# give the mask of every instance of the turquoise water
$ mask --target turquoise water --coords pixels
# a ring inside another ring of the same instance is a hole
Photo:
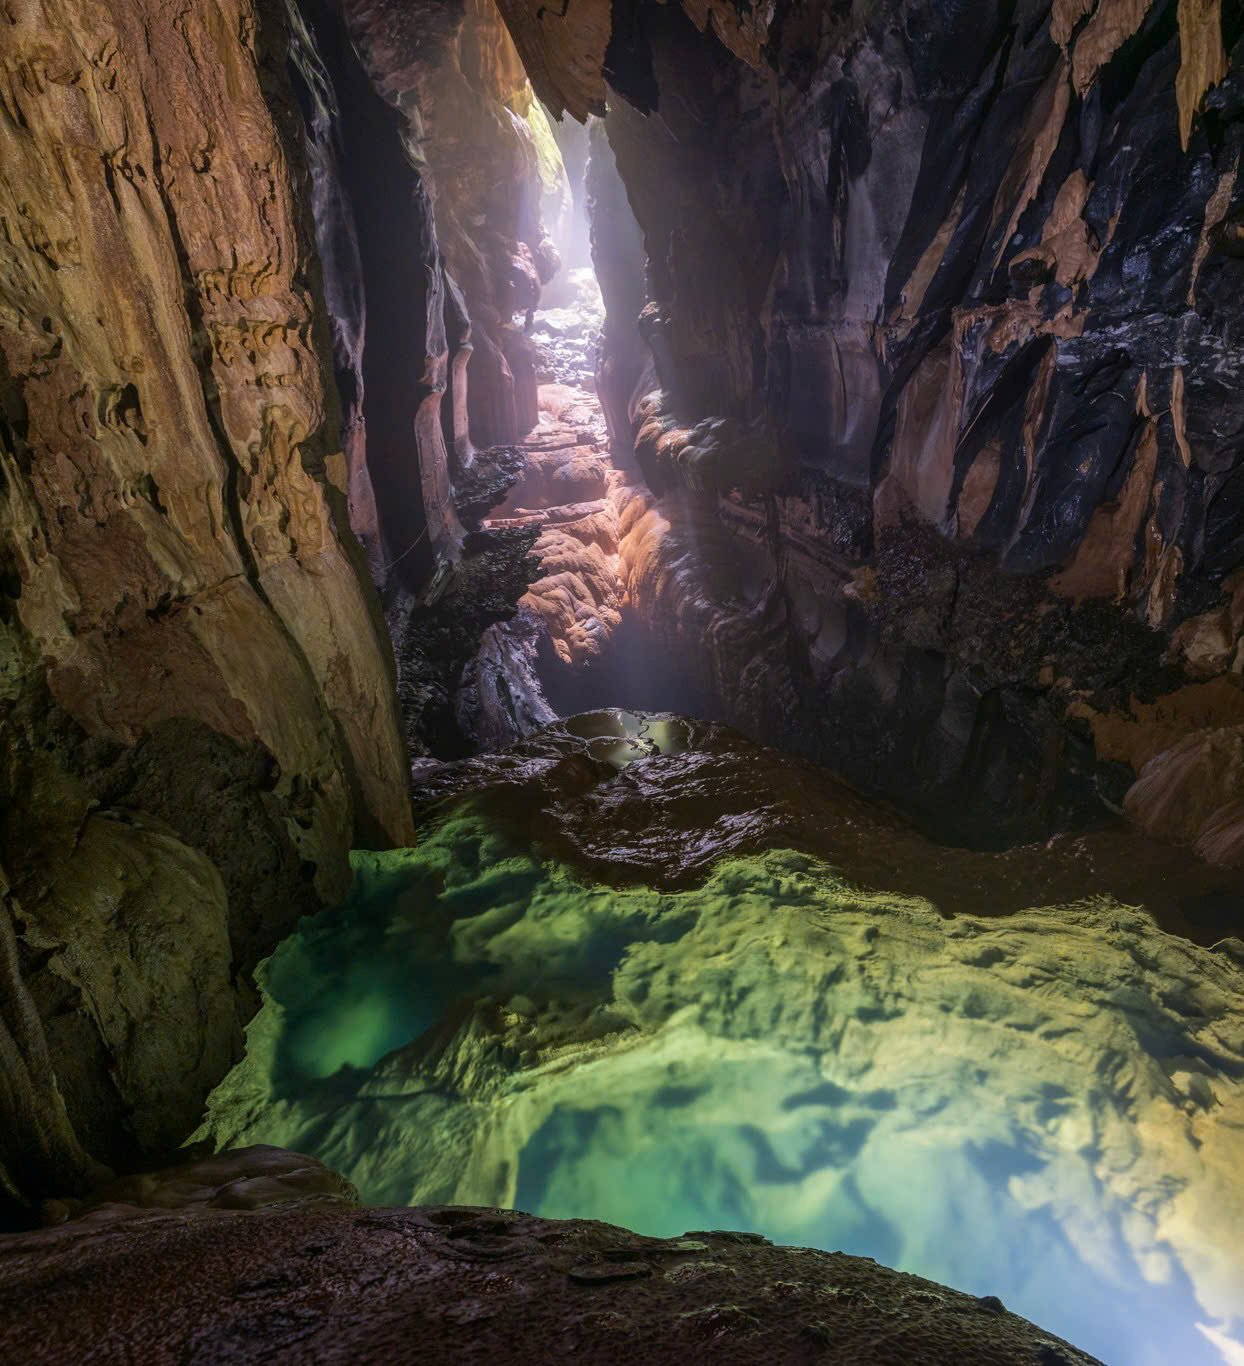
[[[250,1031],[248,1057],[214,1095],[207,1130],[221,1142],[268,1141],[314,1153],[355,1180],[369,1203],[499,1203],[554,1217],[596,1217],[657,1235],[717,1227],[754,1229],[779,1242],[859,1253],[977,1294],[998,1294],[1009,1307],[1107,1360],[1133,1363],[1237,1361],[1243,1335],[1244,975],[1234,958],[1166,936],[1144,912],[1102,901],[983,921],[942,915],[922,900],[860,891],[809,856],[783,851],[722,862],[702,887],[676,893],[595,885],[520,846],[466,801],[414,850],[356,855],[357,883],[348,904],[307,924],[272,957],[261,975],[268,1002]]]

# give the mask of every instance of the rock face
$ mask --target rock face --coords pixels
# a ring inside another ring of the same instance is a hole
[[[651,351],[639,328],[645,302],[645,256],[643,239],[631,209],[607,138],[605,120],[593,119],[589,126],[590,153],[584,177],[589,203],[593,260],[602,295],[607,305],[595,383],[604,410],[614,461],[620,468],[634,469],[635,405],[656,386]]]
[[[1243,718],[1237,571],[1244,546],[1235,302],[1240,293],[1241,35],[1234,8],[1183,0],[951,6],[919,0],[833,6],[638,5],[557,7],[507,0],[502,6],[539,93],[575,115],[600,106],[607,80],[614,93],[605,126],[647,249],[647,285],[600,272],[609,309],[633,316],[637,289],[656,376],[637,411],[627,383],[601,383],[613,430],[629,427],[668,526],[627,589],[671,648],[695,656],[729,716],[752,731],[834,764],[874,791],[903,800],[941,833],[982,844],[1043,833],[1118,805],[1143,764],[1106,756],[1102,728],[1144,706],[1185,713],[1188,686],[1225,677],[1216,712],[1185,730],[1237,727]],[[615,339],[602,373],[637,374],[630,337]],[[1236,849],[1205,832],[1165,827],[1212,850]]]
[[[657,1240],[599,1223],[544,1220],[508,1211],[444,1207],[364,1210],[339,1208],[344,1184],[313,1161],[274,1150],[252,1149],[150,1179],[146,1189],[110,1193],[133,1203],[105,1205],[62,1228],[0,1240],[0,1349],[12,1359],[121,1361],[140,1351],[146,1361],[323,1362],[434,1360],[447,1363],[521,1363],[562,1358],[680,1363],[707,1350],[721,1363],[888,1362],[897,1358],[967,1366],[1092,1366],[1094,1359],[1009,1312],[996,1297],[975,1298],[858,1258],[772,1246],[756,1235],[715,1231]]]
[[[179,1142],[232,1058],[257,999],[248,974],[299,918],[346,893],[349,847],[407,844],[412,836],[399,716],[414,749],[464,754],[473,735],[499,741],[549,718],[537,689],[502,697],[510,653],[529,671],[537,610],[563,665],[609,671],[635,644],[618,626],[623,605],[716,708],[757,734],[834,765],[957,841],[994,846],[1120,812],[1224,866],[1243,860],[1244,485],[1234,312],[1242,281],[1240,19],[1213,0],[1032,0],[981,7],[903,0],[821,6],[453,0],[215,0],[182,13],[152,0],[105,5],[13,2],[0,68],[0,714],[6,741],[0,764],[0,1198],[18,1206],[53,1188],[71,1193]],[[525,324],[557,262],[540,214],[561,192],[558,152],[544,112],[602,113],[588,180],[607,313],[598,385],[619,474],[583,443],[542,450],[536,349]],[[579,791],[588,825],[606,808],[631,831],[664,804],[651,786],[629,805]],[[530,431],[522,489],[493,528],[480,523],[516,476],[515,447]],[[1113,878],[1125,860],[1115,834],[1074,854]],[[676,872],[703,871],[676,820],[661,852]],[[381,588],[401,670],[396,683],[367,569]],[[543,568],[512,634],[499,630],[530,583],[537,532]],[[860,816],[858,828],[906,851],[915,835]],[[741,806],[722,814],[744,846],[750,826]],[[950,854],[932,860],[944,879],[969,872]],[[1179,895],[1172,915],[1211,914]]]
[[[630,601],[626,587],[654,529],[662,524],[624,433],[620,457],[596,391],[596,361],[605,325],[601,295],[590,270],[570,272],[578,292],[566,306],[535,313],[532,334],[539,357],[538,423],[513,452],[518,461],[514,482],[485,525],[512,535],[525,528],[537,536],[531,551],[541,567],[520,600],[517,616],[489,628],[479,653],[462,676],[458,706],[462,729],[484,752],[502,748],[556,718],[602,706],[681,709],[710,715],[713,703],[697,685],[696,674],[658,645]],[[602,369],[602,378],[619,389],[629,382],[621,368]],[[592,176],[599,192],[602,174]]]
[[[304,191],[301,133],[284,72],[283,30],[270,8],[230,0],[182,13],[137,0],[120,6],[16,5],[6,19],[0,152],[0,716],[6,737],[0,779],[4,983],[0,1045],[5,1057],[0,1188],[7,1199],[87,1180],[95,1161],[127,1161],[180,1140],[233,1053],[250,1006],[249,969],[302,914],[343,895],[351,844],[407,843],[412,833],[405,766],[379,609],[347,523],[344,468]]]
[[[383,533],[385,548],[372,565],[382,584],[392,579],[413,593],[425,588],[437,565],[459,558],[463,531],[453,501],[450,475],[472,463],[474,448],[515,442],[536,420],[532,345],[514,319],[534,306],[559,261],[539,217],[543,184],[562,172],[555,144],[504,26],[490,0],[447,5],[386,0],[350,0],[340,7],[309,0],[303,100],[320,164],[317,225],[330,276],[339,280],[331,301],[342,313],[336,354],[344,391],[357,397],[363,428],[357,460],[361,493],[352,510],[366,536]],[[413,472],[418,474],[419,496],[411,497]]]
[[[52,1227],[71,1220],[98,1228],[115,1220],[131,1218],[141,1211],[160,1210],[199,1213],[210,1211],[256,1211],[282,1206],[324,1206],[357,1204],[357,1193],[348,1182],[312,1157],[264,1145],[257,1145],[213,1155],[192,1157],[175,1166],[155,1169],[116,1179],[92,1190],[84,1200],[46,1201],[42,1211],[44,1226]],[[37,1246],[37,1242],[18,1238],[9,1247]]]
[[[1046,904],[1070,904],[1101,897],[1148,908],[1165,928],[1207,946],[1239,929],[1238,879],[1233,873],[1205,865],[1182,850],[1138,835],[1117,819],[1107,827],[992,854],[931,843],[900,814],[864,798],[828,771],[749,741],[724,725],[672,716],[607,709],[552,723],[502,752],[422,768],[415,783],[417,807],[433,822],[447,799],[470,800],[517,840],[612,886],[642,884],[672,891],[697,885],[723,856],[747,856],[780,846],[822,858],[854,883],[926,898],[945,910],[991,916]]]
[[[443,269],[432,206],[433,190],[413,124],[418,109],[408,91],[423,63],[444,61],[455,32],[454,14],[414,16],[419,42],[380,5],[333,5],[312,0],[300,8],[302,41],[296,51],[313,174],[316,233],[325,267],[328,299],[335,318],[334,353],[338,383],[349,413],[351,518],[366,546],[373,576],[383,589],[393,584],[411,593],[428,581],[439,562],[459,556],[463,531],[453,504],[442,407],[456,353],[470,332],[459,297]]]
[[[468,760],[428,777],[424,840],[415,850],[359,855],[351,902],[303,927],[265,966],[266,1005],[250,1028],[247,1057],[214,1094],[204,1135],[221,1145],[272,1142],[311,1152],[345,1174],[371,1203],[507,1205],[547,1216],[597,1217],[660,1236],[735,1223],[785,1242],[858,1253],[1006,1303],[1110,1360],[1209,1363],[1242,1339],[1239,1161],[1244,1157],[1244,945],[1204,922],[1201,946],[1164,928],[1195,911],[1199,889],[1151,861],[1161,852],[1128,831],[993,854],[941,849],[818,771],[700,722],[606,712],[557,724],[503,755]],[[1180,890],[1184,905],[1143,901],[1143,885]]]
[[[490,519],[491,524],[532,526],[540,532],[532,551],[541,558],[541,576],[531,584],[520,604],[544,620],[552,650],[564,665],[580,667],[598,656],[620,619],[617,529],[617,477],[610,462],[599,408],[588,393],[562,385],[545,385],[539,390],[543,422],[524,442],[526,458],[520,478]]]
[[[340,6],[305,0],[296,55],[313,172],[316,227],[333,311],[337,379],[350,412],[350,513],[382,590],[398,665],[398,697],[404,732],[414,753],[460,754],[487,729],[460,719],[477,706],[475,681],[461,678],[491,626],[513,616],[535,564],[526,559],[531,537],[479,529],[480,520],[513,480],[513,447],[537,422],[536,348],[524,325],[559,263],[541,218],[543,204],[558,202],[566,181],[557,145],[492,0],[449,5],[388,0],[351,0]]]
[[[536,100],[518,54],[492,0],[469,0],[451,58],[434,69],[420,87],[424,145],[437,190],[437,229],[446,263],[462,292],[471,323],[472,353],[466,379],[470,444],[485,447],[515,442],[537,423],[534,346],[521,325],[561,263],[541,218],[545,190],[560,193],[566,180],[559,153],[544,111]]]

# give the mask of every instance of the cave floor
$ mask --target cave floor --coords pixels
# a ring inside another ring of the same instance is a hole
[[[221,1147],[267,1142],[314,1154],[353,1182],[370,1205],[495,1205],[555,1218],[597,1218],[666,1239],[703,1227],[752,1229],[782,1243],[861,1255],[1004,1303],[1090,1351],[1130,1363],[1217,1363],[1244,1331],[1238,1171],[1244,1152],[1244,947],[1235,939],[1201,947],[1159,925],[1109,846],[1074,840],[999,855],[941,848],[823,773],[706,722],[612,711],[556,723],[510,751],[449,765],[429,776],[417,849],[355,855],[356,886],[347,904],[304,925],[261,972],[266,1003],[249,1032],[247,1057],[215,1093],[201,1138]]]
[[[508,1211],[455,1208],[360,1209],[311,1196],[246,1210],[213,1204],[194,1212],[111,1206],[85,1220],[17,1240],[0,1238],[0,1354],[8,1361],[511,1363],[568,1361],[681,1363],[701,1357],[730,1364],[921,1361],[932,1366],[1091,1366],[1092,1358],[1010,1312],[995,1298],[978,1299],[854,1258],[773,1247],[757,1236],[703,1231],[672,1239],[649,1239],[599,1222],[543,1220]],[[238,1168],[297,1164],[297,1157],[253,1151],[236,1155]]]

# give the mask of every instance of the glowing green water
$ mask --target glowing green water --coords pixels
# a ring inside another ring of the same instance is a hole
[[[783,851],[722,862],[701,888],[676,893],[595,886],[511,843],[467,802],[416,850],[356,856],[357,882],[349,903],[304,927],[270,959],[262,978],[269,1002],[251,1029],[249,1056],[214,1095],[207,1130],[222,1142],[267,1141],[314,1153],[355,1180],[367,1201],[508,1204],[546,1215],[598,1217],[659,1235],[706,1227],[748,1227],[780,1241],[855,1252],[987,1295],[1114,1362],[1228,1361],[1243,1328],[1244,975],[1235,959],[1164,935],[1145,913],[1109,902],[1039,910],[1000,920],[947,919],[922,900],[859,892],[809,856]]]

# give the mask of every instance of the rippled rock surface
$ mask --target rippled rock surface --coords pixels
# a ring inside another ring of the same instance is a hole
[[[604,1218],[659,1237],[701,1226],[751,1228],[779,1241],[861,1254],[1005,1303],[1104,1357],[1131,1362],[1215,1361],[1240,1348],[1244,1131],[1244,947],[1234,938],[1203,947],[1163,929],[1150,911],[1111,891],[1130,862],[1118,835],[996,856],[935,849],[828,778],[714,728],[673,718],[602,713],[559,724],[502,757],[446,767],[430,780],[431,830],[418,849],[357,856],[353,898],[285,943],[265,969],[267,1003],[250,1032],[248,1056],[215,1095],[206,1131],[220,1143],[273,1142],[313,1153],[348,1177],[368,1202],[509,1205],[544,1216]]]

